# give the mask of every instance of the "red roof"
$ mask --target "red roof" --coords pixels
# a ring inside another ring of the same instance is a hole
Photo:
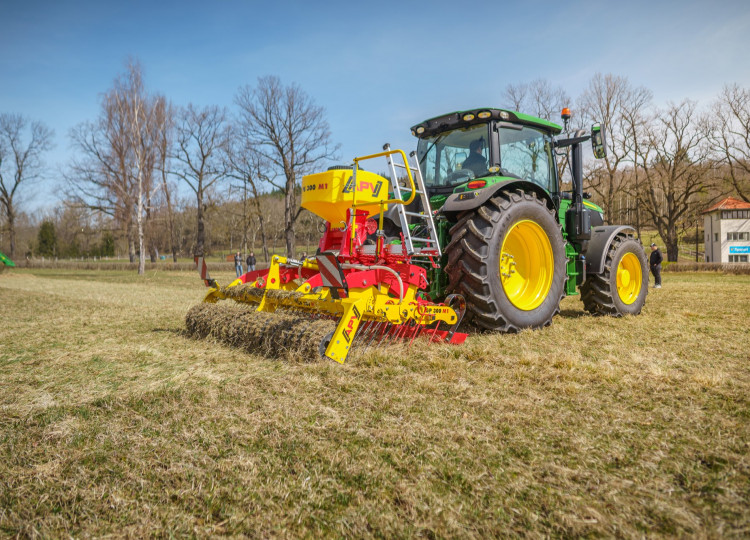
[[[727,197],[713,206],[704,211],[703,213],[708,213],[717,210],[739,210],[750,209],[750,203],[744,201],[733,197]]]

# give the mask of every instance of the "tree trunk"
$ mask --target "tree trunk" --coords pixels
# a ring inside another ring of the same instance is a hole
[[[671,242],[667,243],[667,260],[670,262],[677,262],[678,258],[678,246],[675,240]]]
[[[265,261],[267,264],[269,261],[269,255],[267,235],[266,235],[264,218],[261,209],[258,193],[255,184],[251,182],[251,187],[253,195],[253,203],[258,217],[261,236],[262,245]],[[254,248],[255,235],[253,238],[253,246]]]
[[[664,240],[666,245],[667,255],[667,260],[670,262],[677,262],[678,258],[678,236],[676,228],[673,226],[668,226]]]
[[[284,234],[286,245],[286,255],[293,258],[295,255],[295,245],[294,222],[295,213],[293,205],[294,201],[288,190],[285,199],[285,221]],[[293,193],[294,187],[289,188]]]
[[[137,227],[139,250],[138,275],[145,275],[145,260],[144,237],[143,214],[142,182],[139,177],[139,195],[137,208],[138,210],[137,221]]]
[[[635,226],[637,237],[640,241],[641,237],[640,207],[640,199],[638,171],[638,167],[637,163],[634,163],[634,174],[635,194],[634,198],[635,212]],[[636,154],[637,152],[637,146],[636,148]]]
[[[173,262],[177,263],[177,251],[174,236],[174,217],[171,202],[171,198],[166,179],[166,173],[162,172],[165,197],[167,206],[168,216],[169,238],[170,248],[173,258]]]
[[[269,254],[267,242],[267,238],[265,230],[264,221],[263,217],[259,214],[259,224],[261,235],[262,247],[264,255],[265,261],[267,264],[269,261]]]
[[[285,195],[285,225],[284,232],[286,244],[287,257],[295,258],[295,230],[296,208],[296,194],[295,190],[296,184],[296,178],[293,169],[288,167],[285,159],[286,192]]]
[[[145,215],[144,234],[146,239],[147,249],[149,254],[150,262],[155,263],[158,257],[158,252],[154,236],[153,216],[151,211],[152,203],[150,193],[149,194],[145,211]]]
[[[204,257],[204,252],[205,234],[203,208],[202,195],[199,189],[197,197],[197,231],[195,252],[194,255],[198,257]]]
[[[286,247],[287,257],[295,258],[295,243],[294,224],[290,223],[285,228],[284,234],[285,232]]]
[[[128,221],[127,228],[127,233],[128,249],[129,261],[131,264],[135,262],[135,243],[134,232],[133,228],[132,219]]]
[[[247,236],[248,228],[247,203],[247,179],[243,184],[243,204],[242,213],[243,227],[242,225],[243,233],[243,243],[242,245],[244,256],[247,256],[248,252],[248,234]]]
[[[8,223],[9,230],[10,250],[10,257],[12,260],[15,256],[16,246],[15,215],[15,211],[12,204],[7,204],[6,207]]]

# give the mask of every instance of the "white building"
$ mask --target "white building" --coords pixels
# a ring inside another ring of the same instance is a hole
[[[705,245],[705,262],[727,263],[744,262],[750,262],[750,203],[732,197],[728,197],[710,208],[704,211]]]

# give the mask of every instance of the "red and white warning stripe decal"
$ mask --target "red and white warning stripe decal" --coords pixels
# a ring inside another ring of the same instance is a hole
[[[195,257],[194,259],[196,264],[196,268],[207,286],[209,286],[209,280],[211,280],[207,269],[207,265],[203,257]]]
[[[337,259],[336,254],[328,252],[325,252],[318,254],[316,258],[323,285],[328,287],[341,288],[345,289],[348,287],[342,270]]]

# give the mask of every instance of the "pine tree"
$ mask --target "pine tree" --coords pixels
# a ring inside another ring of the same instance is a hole
[[[50,221],[45,220],[41,225],[38,234],[38,254],[44,256],[53,256],[56,254],[57,242],[54,224]]]

